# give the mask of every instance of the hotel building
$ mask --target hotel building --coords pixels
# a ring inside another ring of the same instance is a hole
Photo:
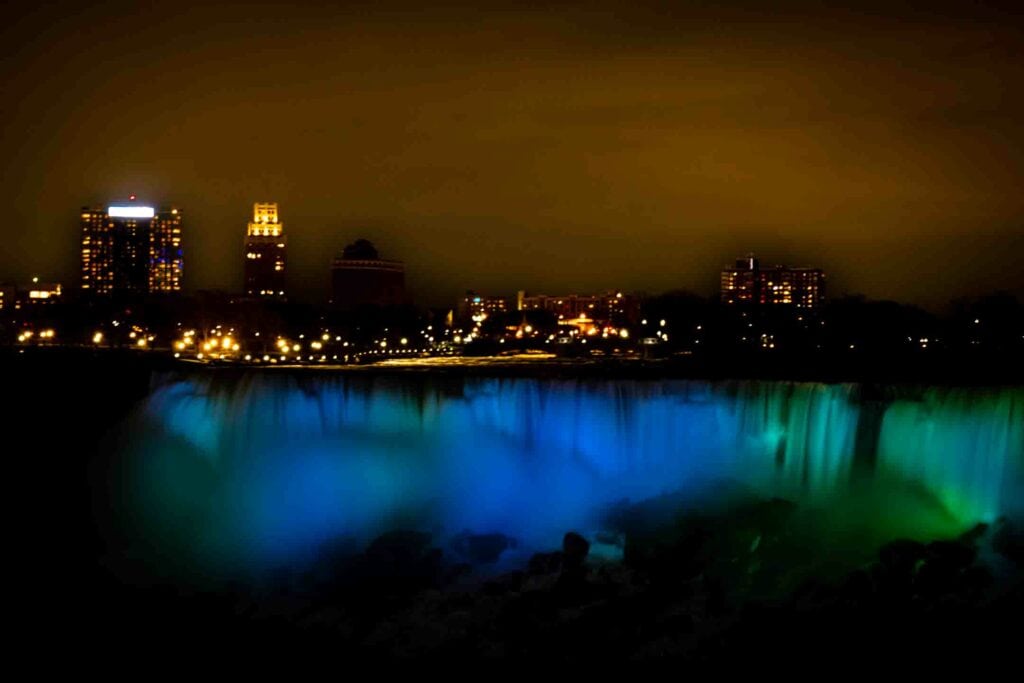
[[[81,287],[84,293],[100,295],[123,294],[147,294],[177,292],[182,289],[183,266],[182,221],[181,212],[176,208],[158,209],[136,203],[133,195],[127,203],[116,204],[103,208],[82,207],[81,216]]]

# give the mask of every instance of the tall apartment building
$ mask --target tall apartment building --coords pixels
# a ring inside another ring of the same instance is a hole
[[[723,269],[721,273],[720,288],[721,302],[727,305],[750,305],[791,306],[796,308],[817,309],[823,301],[825,276],[822,270],[813,268],[794,268],[779,265],[764,268],[752,254],[736,260],[734,266]]]

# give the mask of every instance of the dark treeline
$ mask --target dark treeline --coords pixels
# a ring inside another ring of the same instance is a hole
[[[652,330],[664,319],[670,335],[666,345],[675,350],[698,352],[703,349],[777,351],[851,351],[865,354],[894,353],[910,351],[967,351],[1006,352],[1024,350],[1024,307],[1012,294],[998,293],[975,299],[953,302],[946,314],[935,314],[914,306],[891,301],[874,301],[861,296],[848,296],[829,301],[819,310],[773,307],[729,307],[683,292],[673,292],[649,299],[644,306],[647,328]]]

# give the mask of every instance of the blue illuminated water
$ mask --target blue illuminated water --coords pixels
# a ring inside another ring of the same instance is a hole
[[[779,495],[819,504],[859,481],[897,477],[920,485],[965,524],[1021,509],[1024,483],[1024,389],[887,388],[867,398],[862,386],[807,383],[662,381],[592,381],[339,375],[303,376],[258,372],[232,378],[201,374],[161,379],[127,427],[134,435],[125,456],[131,476],[124,495],[130,512],[152,530],[152,544],[224,565],[290,562],[312,557],[323,544],[346,536],[362,542],[389,528],[422,528],[441,538],[463,531],[507,533],[527,548],[553,547],[567,529],[594,529],[604,509],[622,499],[637,501],[668,492],[690,492],[696,500],[716,482],[727,480],[761,495]]]

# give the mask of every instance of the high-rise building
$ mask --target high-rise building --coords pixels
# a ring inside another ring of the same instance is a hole
[[[81,287],[84,292],[96,294],[142,294],[176,292],[181,290],[183,270],[182,223],[181,212],[176,208],[157,210],[153,207],[136,204],[134,195],[127,203],[111,205],[105,209],[84,207],[81,212],[81,254],[82,272]]]
[[[397,261],[382,260],[372,243],[363,238],[345,247],[342,256],[334,259],[331,270],[332,282],[332,293],[331,302],[334,307],[344,310],[367,306],[394,306],[407,303],[405,287],[404,263]]]
[[[737,259],[733,268],[724,268],[721,273],[720,290],[722,303],[733,305],[738,304],[753,304],[757,302],[758,298],[759,285],[758,281],[759,261],[751,254],[744,259]]]
[[[822,270],[811,268],[792,268],[780,265],[761,268],[759,261],[752,254],[742,259],[737,259],[733,267],[723,269],[721,273],[721,302],[728,305],[753,305],[792,306],[797,308],[816,309],[823,301],[825,276]]]
[[[245,262],[244,273],[246,294],[250,296],[283,298],[285,294],[285,279],[287,248],[287,238],[284,234],[283,225],[279,218],[277,203],[255,203],[253,207],[253,219],[248,225],[245,243]]]
[[[172,208],[165,211],[160,211],[156,213],[150,227],[150,233],[148,243],[148,287],[150,293],[165,292],[177,292],[182,290],[183,262],[182,235],[182,215],[178,209]]]

